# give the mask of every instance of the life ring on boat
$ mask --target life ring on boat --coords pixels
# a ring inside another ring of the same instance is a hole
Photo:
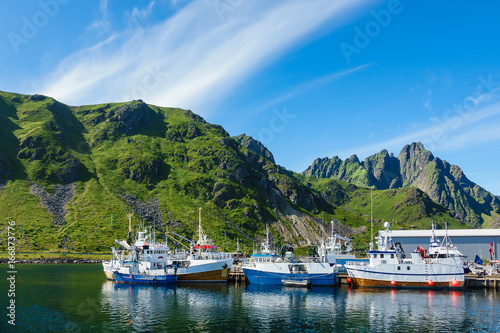
[[[163,267],[159,264],[157,265],[158,269],[161,269]]]

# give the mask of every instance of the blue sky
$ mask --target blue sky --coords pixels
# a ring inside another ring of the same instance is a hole
[[[405,144],[420,141],[437,156],[461,167],[469,179],[500,196],[500,19],[500,3],[493,1],[417,1],[309,0],[305,1],[223,0],[166,0],[144,1],[104,0],[99,1],[55,0],[24,1],[7,0],[0,2],[0,72],[0,90],[30,94],[43,93],[71,105],[140,99],[152,104],[190,109],[210,122],[222,125],[232,136],[244,133],[260,140],[274,153],[277,163],[297,172],[303,171],[316,158],[338,156],[344,159],[355,153],[361,160],[383,149],[398,155]]]

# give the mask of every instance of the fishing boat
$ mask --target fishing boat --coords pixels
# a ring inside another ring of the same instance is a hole
[[[311,285],[311,281],[309,280],[289,280],[283,279],[281,281],[284,286],[291,287],[310,287]]]
[[[318,249],[317,254],[313,249],[313,254],[314,254],[330,263],[337,265],[339,272],[345,273],[344,265],[345,265],[347,261],[353,262],[354,261],[364,262],[368,262],[368,259],[364,258],[358,258],[353,254],[351,253],[352,249],[352,241],[350,238],[344,237],[334,232],[334,222],[332,219],[331,223],[332,227],[330,237],[329,237],[322,241]]]
[[[117,283],[162,284],[174,283],[177,279],[177,269],[176,265],[169,264],[168,260],[171,253],[166,243],[156,242],[155,237],[151,238],[151,232],[146,230],[137,232],[137,238],[133,245],[129,245],[125,240],[115,243],[121,244],[124,249],[120,253],[112,246],[112,251],[113,255],[111,260],[103,262],[103,269],[107,279],[116,281]]]
[[[288,281],[287,283],[307,283],[313,286],[331,286],[337,284],[338,269],[335,262],[329,262],[325,257],[321,258],[314,258],[311,260],[300,260],[293,255],[293,250],[287,247],[283,257],[278,256],[275,251],[271,251],[269,236],[269,231],[266,227],[266,241],[261,243],[260,252],[252,254],[251,261],[241,267],[247,279],[250,283],[261,284],[274,284],[279,285],[283,284],[283,280]]]
[[[443,258],[454,257],[459,258],[463,262],[466,256],[461,253],[453,244],[451,240],[448,236],[446,231],[444,238],[440,241],[435,235],[435,225],[436,224],[432,223],[431,228],[432,231],[430,241],[429,250],[427,251],[423,248],[419,246],[417,249],[417,252],[421,252],[425,258],[427,255],[431,258]],[[447,231],[447,224],[446,229]]]
[[[220,282],[224,283],[228,281],[230,271],[233,264],[233,253],[218,252],[217,248],[214,244],[203,231],[201,219],[201,207],[199,213],[198,242],[189,241],[191,246],[189,251],[175,252],[169,263],[178,267],[177,272],[178,277],[177,281],[184,283],[215,283]]]
[[[349,276],[347,280],[355,286],[364,287],[385,287],[434,288],[462,288],[464,285],[464,271],[462,261],[460,257],[450,252],[445,256],[438,256],[439,250],[434,257],[423,255],[422,251],[415,251],[411,253],[410,258],[406,258],[403,248],[399,242],[392,243],[390,224],[386,221],[383,226],[386,230],[382,231],[377,239],[377,250],[370,249],[367,253],[369,259],[369,263],[347,262],[345,266]]]

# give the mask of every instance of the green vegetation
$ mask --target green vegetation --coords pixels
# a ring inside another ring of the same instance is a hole
[[[116,239],[125,239],[128,229],[128,213],[134,211],[132,222],[135,229],[141,222],[154,227],[157,238],[164,239],[166,230],[173,231],[195,240],[198,223],[198,208],[202,207],[203,226],[207,234],[225,251],[234,251],[237,238],[244,253],[250,254],[255,244],[261,241],[266,225],[270,226],[274,239],[283,244],[299,247],[304,255],[330,227],[329,221],[333,219],[345,226],[354,240],[355,249],[361,252],[367,248],[369,239],[370,190],[346,182],[308,177],[290,172],[275,164],[270,153],[260,144],[253,143],[249,137],[244,137],[246,147],[230,137],[222,127],[206,123],[202,118],[188,110],[147,105],[141,101],[73,107],[62,104],[49,97],[37,95],[30,96],[0,92],[0,138],[4,143],[0,149],[0,251],[5,251],[7,243],[6,221],[16,221],[16,251],[72,253],[109,252]],[[374,216],[379,222],[383,219],[397,222],[395,228],[428,228],[431,219],[450,223],[450,227],[466,227],[450,216],[447,210],[433,202],[422,191],[411,188],[373,192]],[[362,184],[368,184],[366,170],[345,163],[344,169]],[[65,195],[55,184],[64,184],[75,191]],[[33,192],[34,184],[43,186],[45,191]],[[251,147],[260,149],[256,154]]]

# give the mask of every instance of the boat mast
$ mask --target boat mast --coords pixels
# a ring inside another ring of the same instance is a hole
[[[201,212],[202,208],[200,206],[199,211],[199,255],[201,255],[202,243],[201,245],[202,241],[202,237],[201,220]]]
[[[374,248],[373,247],[374,243],[373,238],[373,187],[370,187],[371,197],[371,219],[370,217],[371,223],[371,237],[370,250],[371,252]]]
[[[449,255],[449,244],[448,240],[447,227],[447,222],[445,222],[445,234],[446,244],[445,242],[446,248],[446,256],[448,259]]]

